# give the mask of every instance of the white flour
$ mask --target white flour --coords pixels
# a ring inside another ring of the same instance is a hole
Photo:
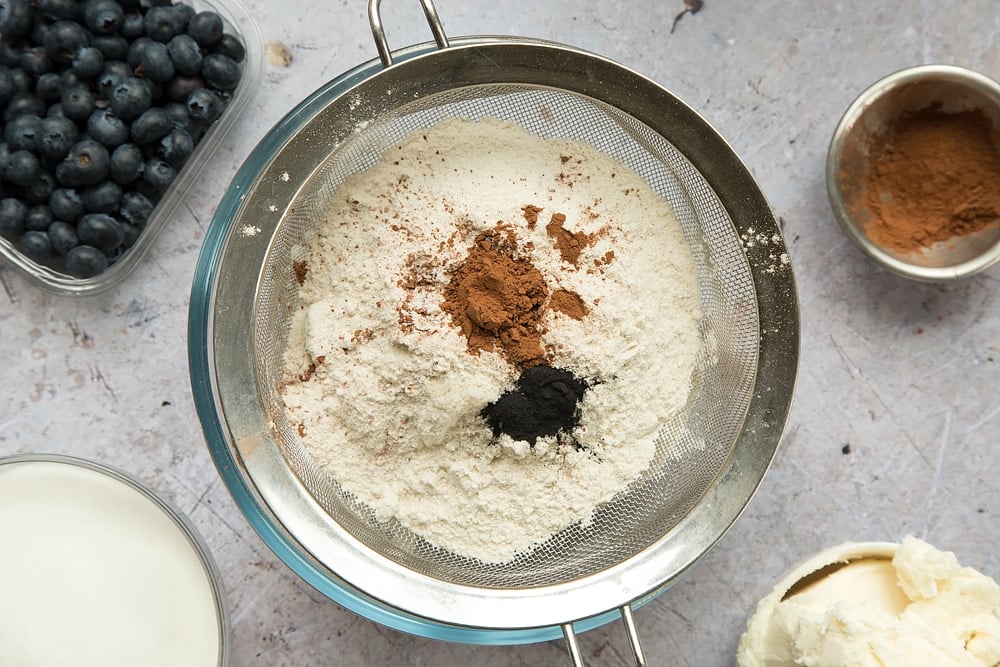
[[[660,424],[685,405],[699,343],[698,288],[694,263],[671,209],[638,175],[584,143],[540,139],[508,123],[485,121],[447,121],[412,136],[386,154],[376,166],[344,182],[300,266],[302,309],[295,314],[286,357],[288,383],[282,392],[288,415],[309,453],[334,479],[387,520],[394,518],[436,546],[487,562],[506,562],[577,521],[587,521],[595,506],[612,498],[643,473],[655,453],[654,439]],[[495,438],[479,412],[511,387],[519,371],[494,352],[470,353],[466,338],[441,308],[444,287],[476,237],[500,221],[515,229],[521,251],[542,274],[550,291],[562,288],[579,294],[590,313],[578,321],[550,308],[542,322],[550,364],[596,382],[583,396],[579,426],[573,432],[579,448],[542,437],[533,447],[504,435]],[[544,228],[553,213],[566,214],[565,229],[592,235],[575,266],[564,260]],[[522,211],[528,204],[542,208],[537,225],[529,225]],[[414,267],[422,280],[413,285]]]

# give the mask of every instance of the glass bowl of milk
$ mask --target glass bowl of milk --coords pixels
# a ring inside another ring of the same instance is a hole
[[[124,473],[89,461],[65,456],[31,454],[0,457],[0,533],[3,537],[0,569],[6,575],[0,600],[0,642],[3,664],[119,667],[152,666],[221,667],[227,663],[229,626],[219,573],[204,543],[188,520],[144,485]]]

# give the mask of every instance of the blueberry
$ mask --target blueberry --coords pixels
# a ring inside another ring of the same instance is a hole
[[[46,203],[57,185],[55,178],[52,173],[45,169],[40,169],[32,183],[22,189],[21,195],[23,200],[28,204],[37,205]]]
[[[15,94],[21,92],[30,92],[34,86],[34,78],[29,74],[20,68],[20,57],[19,54],[17,60],[12,66],[11,75],[14,86]]]
[[[241,74],[239,64],[228,56],[220,54],[211,54],[204,57],[202,68],[202,75],[210,87],[223,91],[230,91],[235,89],[239,82]]]
[[[143,171],[142,180],[153,188],[155,192],[165,192],[176,176],[176,170],[167,162],[163,158],[153,157],[145,163]]]
[[[104,213],[109,214],[117,210],[122,193],[122,187],[111,180],[104,180],[97,184],[82,189],[81,196],[85,210],[89,213]]]
[[[81,5],[75,0],[36,0],[36,7],[38,12],[45,17],[54,20],[73,20],[78,17]]]
[[[79,49],[91,43],[89,33],[80,25],[76,22],[71,20],[60,20],[53,23],[46,32],[43,44],[49,55],[56,63],[63,64],[68,63]]]
[[[62,110],[66,117],[78,123],[82,122],[88,119],[93,112],[96,100],[94,95],[88,90],[84,88],[75,88],[64,90],[61,99]]]
[[[196,90],[206,86],[204,79],[197,75],[193,76],[187,76],[179,75],[170,80],[166,85],[166,98],[172,102],[182,102],[186,101],[189,95]]]
[[[28,208],[25,204],[18,199],[13,197],[0,199],[0,235],[12,239],[16,238],[24,231],[24,223]]]
[[[13,77],[9,68],[0,64],[0,105],[6,105],[15,92]]]
[[[141,57],[142,53],[147,46],[155,41],[150,38],[143,35],[132,41],[127,52],[125,60],[128,65],[134,69],[138,67],[141,63]]]
[[[20,251],[32,259],[40,261],[48,259],[51,254],[52,249],[48,235],[45,231],[39,231],[31,230],[23,233],[18,241],[17,245]]]
[[[191,19],[196,13],[195,9],[189,5],[183,2],[176,2],[173,6],[175,10],[180,16],[182,23],[182,32],[186,30]]]
[[[209,11],[204,11],[198,13],[191,17],[188,23],[187,28],[188,33],[195,39],[200,46],[208,48],[216,45],[223,36],[224,26],[221,17],[216,13]]]
[[[90,83],[71,69],[66,69],[60,74],[61,83],[63,91],[80,87],[88,87]]]
[[[170,57],[166,44],[155,41],[145,45],[139,56],[140,61],[139,66],[144,76],[152,81],[159,82],[169,81],[175,75],[175,69]]]
[[[111,110],[120,117],[127,120],[132,120],[138,117],[149,108],[152,102],[152,93],[148,81],[135,77],[130,77],[115,87],[111,92],[109,99]]]
[[[107,252],[115,249],[122,243],[124,231],[122,224],[112,217],[103,213],[91,213],[83,216],[77,223],[77,233],[82,243],[96,247]]]
[[[113,0],[87,0],[83,7],[82,15],[84,24],[93,32],[100,35],[109,35],[115,33],[119,28],[124,18],[124,13],[121,6]]]
[[[62,117],[48,117],[40,122],[40,130],[37,151],[44,158],[51,161],[61,160],[78,139],[78,131],[76,125],[70,119]]]
[[[65,188],[54,190],[50,196],[49,201],[49,209],[57,219],[69,223],[75,223],[85,212],[81,196],[75,189]]]
[[[53,64],[46,49],[42,46],[36,46],[25,49],[22,53],[20,65],[23,70],[30,75],[36,77],[53,70]]]
[[[131,248],[137,241],[141,234],[142,230],[130,224],[123,224],[124,236],[121,246],[122,249]]]
[[[140,229],[144,227],[152,213],[154,209],[154,204],[143,194],[139,192],[127,192],[122,195],[120,205],[119,214],[125,221]]]
[[[12,151],[7,161],[6,168],[2,175],[5,180],[13,184],[24,187],[30,185],[37,176],[41,168],[38,158],[34,153],[27,150]]]
[[[75,187],[94,184],[106,177],[108,173],[110,158],[108,151],[103,145],[92,139],[86,138],[76,143],[70,150],[67,156],[56,168],[56,177],[59,183],[66,187]]]
[[[245,49],[241,41],[233,35],[228,34],[224,34],[212,51],[215,53],[227,56],[239,63],[243,61],[245,57]]]
[[[49,227],[47,231],[52,250],[59,255],[64,255],[71,249],[79,244],[79,239],[73,226],[60,220],[55,220]]]
[[[95,247],[88,245],[77,245],[68,251],[65,256],[66,268],[71,275],[80,278],[89,278],[98,275],[107,269],[108,263],[106,255]]]
[[[192,119],[205,123],[209,123],[215,120],[221,113],[224,103],[221,97],[214,92],[206,88],[202,88],[191,93],[186,101],[188,112]]]
[[[21,51],[20,44],[12,40],[0,40],[0,64],[13,68],[20,68],[20,57]]]
[[[185,164],[192,154],[194,147],[194,143],[192,138],[188,132],[182,128],[177,127],[173,127],[160,141],[157,153],[178,170]]]
[[[6,124],[21,115],[32,115],[40,117],[44,115],[47,105],[37,95],[32,92],[17,92],[12,97],[5,107],[3,114],[3,119]]]
[[[36,96],[45,103],[50,105],[59,100],[62,90],[62,80],[60,75],[54,72],[50,72],[38,77],[36,82],[35,91]]]
[[[0,7],[0,33],[5,41],[11,42],[28,34],[32,28],[33,14],[30,0],[6,0]]]
[[[26,40],[31,45],[37,46],[44,45],[45,36],[52,22],[39,14],[33,12],[32,24],[32,28]]]
[[[55,218],[48,207],[44,205],[36,205],[29,208],[26,214],[24,222],[25,229],[29,230],[46,231]]]
[[[134,42],[145,34],[144,19],[143,14],[136,11],[125,13],[125,16],[122,25],[119,30],[120,35],[130,42]]]
[[[152,39],[165,44],[174,36],[182,32],[185,27],[184,15],[172,6],[163,6],[161,7],[153,7],[146,12],[144,20],[145,32]]]
[[[162,109],[155,107],[146,111],[131,124],[131,137],[136,144],[143,145],[152,143],[164,137],[173,127],[173,123],[171,119]]]
[[[106,60],[124,60],[128,51],[129,43],[125,38],[118,34],[104,35],[94,37],[91,44],[100,51]]]
[[[131,183],[141,176],[144,164],[144,156],[142,150],[136,145],[132,143],[126,143],[117,147],[110,156],[110,174],[112,179],[119,184],[124,185]]]
[[[106,61],[103,70],[96,80],[97,93],[101,97],[108,98],[112,90],[118,85],[133,75],[132,69],[127,63],[120,61]]]
[[[188,131],[194,126],[185,104],[178,102],[169,102],[161,107],[165,113],[169,116],[175,127],[179,127]]]
[[[203,57],[198,43],[189,34],[180,34],[173,37],[167,44],[168,52],[177,72],[184,75],[195,75],[201,71]]]
[[[35,151],[42,128],[42,121],[37,115],[21,115],[7,123],[3,131],[3,138],[9,147],[11,151],[20,150]]]
[[[72,70],[85,79],[90,79],[95,77],[103,71],[104,59],[104,54],[94,46],[86,46],[77,50],[72,59],[71,64]]]
[[[117,116],[114,112],[106,109],[96,109],[88,120],[86,129],[91,138],[99,142],[108,148],[112,149],[126,142],[129,136],[129,126],[126,121]]]

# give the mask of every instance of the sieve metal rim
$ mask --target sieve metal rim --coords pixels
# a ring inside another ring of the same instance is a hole
[[[660,541],[618,566],[565,584],[512,591],[455,586],[420,575],[372,553],[336,526],[293,526],[296,516],[316,504],[284,468],[282,456],[268,439],[268,426],[253,393],[253,349],[246,333],[251,327],[256,284],[247,279],[246,256],[263,257],[281,216],[318,162],[303,157],[325,157],[333,137],[309,133],[309,126],[319,115],[339,113],[360,124],[362,115],[376,116],[413,97],[456,87],[452,84],[520,83],[561,88],[615,105],[668,138],[705,177],[733,218],[737,233],[753,230],[779,235],[774,216],[746,168],[725,141],[696,113],[656,83],[611,61],[568,46],[520,38],[478,37],[454,39],[446,50],[423,45],[395,53],[396,64],[383,70],[373,61],[328,84],[285,117],[248,158],[217,211],[199,259],[192,295],[189,330],[192,377],[200,416],[214,460],[237,503],[278,556],[323,593],[354,610],[392,626],[426,636],[484,643],[535,641],[559,635],[558,625],[582,618],[592,619],[589,625],[610,620],[606,612],[661,592],[713,545],[736,519],[758,486],[772,458],[788,412],[798,355],[798,317],[794,283],[790,269],[768,275],[762,264],[749,262],[760,310],[761,349],[751,407],[730,460],[717,482],[686,518]],[[336,572],[314,555],[317,546],[336,557]],[[544,633],[520,632],[526,628],[548,628]],[[290,144],[303,151],[289,159]]]

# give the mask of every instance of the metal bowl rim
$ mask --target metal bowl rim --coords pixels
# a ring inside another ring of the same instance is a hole
[[[647,599],[666,588],[719,540],[741,513],[760,483],[774,453],[790,406],[798,354],[798,302],[790,268],[775,275],[764,274],[764,268],[751,265],[756,289],[768,299],[786,306],[774,314],[761,307],[761,319],[772,323],[761,343],[762,355],[757,370],[757,389],[750,404],[758,409],[742,432],[730,461],[709,493],[671,533],[627,561],[606,571],[565,584],[531,589],[533,597],[513,592],[504,603],[489,597],[490,606],[506,605],[514,611],[495,624],[479,615],[458,615],[455,595],[484,590],[450,584],[450,590],[438,591],[432,612],[424,601],[404,604],[378,576],[349,582],[317,561],[293,536],[263,497],[270,490],[260,488],[234,443],[231,426],[221,408],[216,350],[216,315],[234,310],[228,298],[235,285],[222,285],[217,277],[234,232],[253,203],[255,190],[278,157],[316,115],[370,80],[396,72],[395,83],[410,81],[399,72],[426,59],[469,62],[482,60],[497,69],[493,59],[517,49],[541,50],[537,55],[558,56],[585,64],[586,75],[611,72],[641,87],[701,130],[684,134],[685,143],[715,148],[702,159],[719,183],[710,180],[740,230],[779,231],[775,218],[753,178],[726,142],[689,107],[656,83],[613,62],[575,48],[539,40],[477,37],[455,39],[451,47],[439,51],[430,45],[418,45],[384,71],[375,60],[353,69],[314,93],[285,117],[250,154],[218,208],[196,268],[189,324],[189,351],[196,404],[214,461],[242,511],[277,555],[320,591],[361,614],[400,629],[428,636],[480,643],[511,643],[546,639],[559,635],[558,623],[584,618],[597,624],[609,621],[619,603]],[[615,605],[587,603],[586,584],[596,578],[619,585],[638,560],[658,575],[646,575],[642,586],[622,585]],[[696,556],[679,557],[675,546],[662,544],[682,530],[701,535],[704,544]],[[404,583],[421,577],[395,564],[388,562],[379,564],[389,581]],[[526,609],[525,600],[566,607],[556,616]],[[739,490],[737,496],[728,498],[718,492],[719,484]],[[698,517],[705,519],[718,512],[710,530],[698,523]],[[597,99],[609,81],[597,81],[594,95]],[[270,236],[267,232],[248,242],[267,244]],[[722,183],[722,172],[730,173],[730,182]],[[351,537],[340,536],[350,548]],[[503,78],[502,83],[526,81]],[[293,178],[292,191],[301,183]],[[251,217],[242,220],[260,223]]]
[[[881,266],[899,276],[925,282],[950,282],[967,278],[985,270],[1000,261],[1000,239],[977,257],[949,267],[923,267],[903,261],[883,250],[869,239],[855,223],[844,203],[838,172],[846,136],[875,100],[903,85],[933,78],[945,79],[951,82],[967,85],[993,99],[1000,109],[1000,83],[979,72],[959,66],[942,64],[930,64],[910,67],[893,72],[870,85],[846,108],[835,129],[828,148],[826,164],[826,183],[828,195],[835,217],[842,230],[859,250]]]

